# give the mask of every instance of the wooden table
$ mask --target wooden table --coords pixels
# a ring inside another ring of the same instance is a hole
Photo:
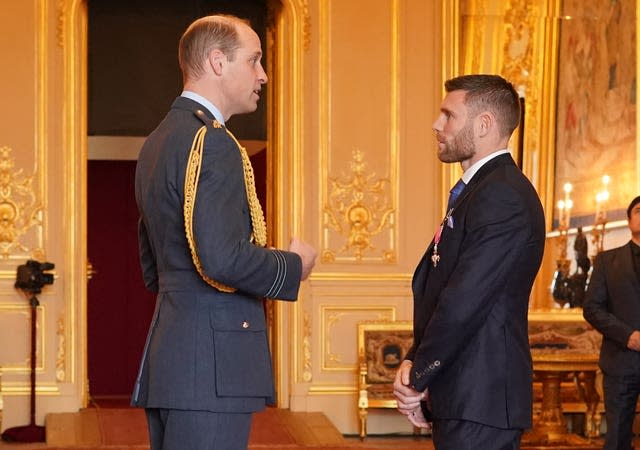
[[[532,349],[534,377],[542,383],[542,405],[540,414],[534,418],[533,429],[524,435],[522,441],[522,448],[552,448],[597,449],[602,448],[601,440],[595,438],[599,437],[600,417],[597,409],[600,397],[595,387],[595,380],[598,369],[598,354],[576,351],[568,349],[560,351]],[[568,379],[574,379],[587,408],[585,430],[586,438],[577,435],[569,432],[562,410],[561,393],[561,382]]]

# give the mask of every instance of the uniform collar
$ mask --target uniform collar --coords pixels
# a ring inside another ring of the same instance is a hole
[[[225,124],[224,118],[220,111],[208,100],[204,97],[194,92],[185,90],[181,94],[182,97],[188,98],[199,103],[209,111],[214,117],[214,118],[224,126]]]

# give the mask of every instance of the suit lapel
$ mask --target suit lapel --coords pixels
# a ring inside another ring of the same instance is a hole
[[[506,153],[498,156],[485,163],[474,175],[465,188],[454,203],[453,208],[454,209],[464,202],[464,201],[469,195],[479,184],[481,180],[498,167],[508,165],[516,165],[509,153]]]
[[[628,244],[621,248],[620,256],[621,258],[621,263],[618,268],[617,267],[620,278],[629,280],[635,292],[635,297],[640,299],[640,280],[635,269],[635,265],[631,246],[634,245],[630,240]]]
[[[466,198],[477,188],[481,181],[490,173],[498,167],[508,165],[516,165],[510,154],[506,153],[498,156],[492,159],[482,166],[475,174],[453,204],[451,214],[455,214],[456,209],[465,202]],[[434,244],[434,240],[432,239],[414,273],[412,283],[412,287],[414,295],[423,291],[432,266],[431,260]],[[447,227],[446,222],[443,226]]]

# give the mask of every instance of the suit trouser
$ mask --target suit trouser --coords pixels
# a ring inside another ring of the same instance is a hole
[[[603,377],[604,398],[607,429],[604,448],[606,450],[628,450],[632,448],[632,440],[633,436],[632,431],[636,405],[640,391],[640,374],[623,376],[612,376],[605,373]]]
[[[252,413],[220,413],[204,411],[196,411],[149,408],[146,412],[151,446],[150,450],[247,450],[252,417]]]
[[[520,447],[520,440],[523,430],[519,429],[501,429],[473,422],[461,420],[434,420],[432,426],[432,435],[434,446],[436,450],[518,450]]]

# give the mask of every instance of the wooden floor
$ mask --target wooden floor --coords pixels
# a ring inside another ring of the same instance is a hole
[[[249,450],[292,450],[299,449],[332,450],[354,449],[367,450],[387,449],[402,450],[434,450],[431,440],[428,436],[370,436],[363,440],[356,436],[343,436],[323,413],[295,413],[284,409],[268,408],[265,412],[255,413],[249,444]],[[72,449],[99,450],[149,450],[144,413],[142,409],[115,407],[89,407],[76,413],[61,413],[47,415],[46,431],[47,443],[9,443],[0,441],[0,450],[49,450]]]
[[[65,449],[102,450],[149,450],[145,416],[143,410],[127,407],[122,403],[110,403],[103,401],[76,413],[61,413],[47,415],[46,431],[47,443],[9,443],[0,441],[0,450],[61,450]],[[355,436],[343,436],[323,413],[300,412],[296,413],[285,409],[269,408],[263,412],[255,413],[248,450],[294,450],[298,449],[321,450],[347,450],[351,449],[368,450],[388,449],[401,450],[435,450],[429,435],[415,436],[368,436],[364,441]],[[570,447],[563,445],[526,446],[523,439],[523,449],[532,450],[592,450],[601,448],[602,440],[591,441],[588,445]],[[635,446],[640,449],[640,439],[636,439]]]

